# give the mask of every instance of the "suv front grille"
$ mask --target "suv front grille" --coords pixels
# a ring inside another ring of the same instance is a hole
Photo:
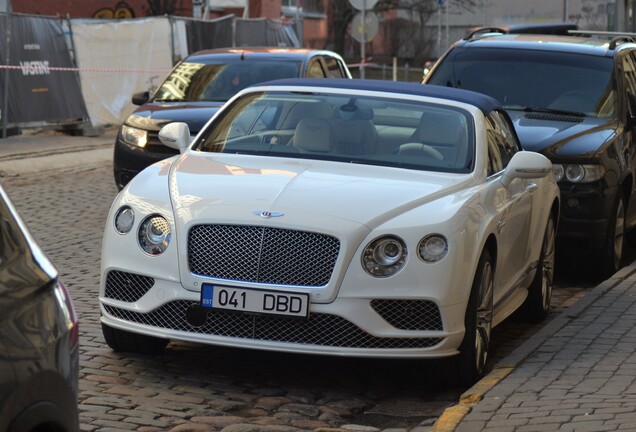
[[[270,284],[317,287],[327,285],[333,272],[340,246],[339,240],[334,237],[317,233],[266,227],[231,225],[195,225],[190,231],[188,241],[188,258],[190,271],[194,274],[226,280],[252,282]]]
[[[311,314],[308,320],[302,320],[268,316],[214,312],[208,312],[207,320],[203,326],[195,327],[186,322],[186,309],[199,304],[195,302],[179,300],[170,302],[148,313],[142,313],[105,305],[106,312],[115,317],[133,322],[161,328],[187,332],[255,340],[324,346],[355,348],[393,349],[404,348],[427,348],[439,344],[444,338],[389,338],[377,337],[369,334],[344,318],[335,315],[316,313]]]

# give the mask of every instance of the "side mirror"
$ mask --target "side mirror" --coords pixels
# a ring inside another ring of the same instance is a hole
[[[507,188],[515,178],[525,178],[523,179],[540,178],[545,177],[551,173],[552,173],[552,164],[549,159],[539,153],[527,151],[521,151],[515,154],[504,171],[500,181]]]
[[[189,146],[190,142],[190,131],[188,125],[182,122],[173,122],[162,127],[158,136],[160,141],[166,146],[177,150],[181,153],[185,152]]]
[[[146,92],[141,92],[133,94],[132,99],[132,103],[135,105],[140,106],[146,103],[150,99],[150,95],[148,91],[144,91]]]

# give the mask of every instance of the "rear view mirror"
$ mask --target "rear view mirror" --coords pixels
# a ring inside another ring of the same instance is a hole
[[[515,154],[505,169],[501,179],[502,184],[507,188],[515,178],[522,178],[526,179],[537,178],[541,178],[546,176],[552,172],[552,164],[548,158],[538,153],[527,151],[520,151]]]
[[[135,105],[140,106],[146,103],[150,98],[149,91],[144,91],[146,92],[141,92],[133,94],[132,99],[132,103]]]
[[[182,153],[186,151],[190,143],[190,131],[188,125],[182,122],[174,122],[163,126],[159,132],[159,140],[166,146],[178,150]]]

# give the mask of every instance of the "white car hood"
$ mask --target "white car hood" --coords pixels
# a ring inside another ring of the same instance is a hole
[[[262,220],[259,212],[271,212],[277,222],[290,227],[296,225],[306,227],[314,225],[318,228],[328,226],[330,220],[364,225],[371,229],[399,214],[454,192],[470,181],[470,176],[420,171],[326,161],[226,154],[204,154],[189,151],[176,161],[170,173],[170,190],[176,218],[184,225],[207,222],[244,224]]]

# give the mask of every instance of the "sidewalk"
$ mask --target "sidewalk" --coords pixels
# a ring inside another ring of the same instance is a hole
[[[510,431],[636,431],[636,262],[621,270],[610,279],[600,284],[500,362],[491,373],[462,395],[459,404],[446,410],[433,427],[433,431],[453,431],[462,432],[485,431],[501,432]]]
[[[79,167],[90,167],[112,162],[114,145],[117,132],[117,128],[108,128],[98,137],[72,136],[52,131],[27,131],[23,134],[0,139],[0,178],[18,176],[22,174],[27,174]]]

